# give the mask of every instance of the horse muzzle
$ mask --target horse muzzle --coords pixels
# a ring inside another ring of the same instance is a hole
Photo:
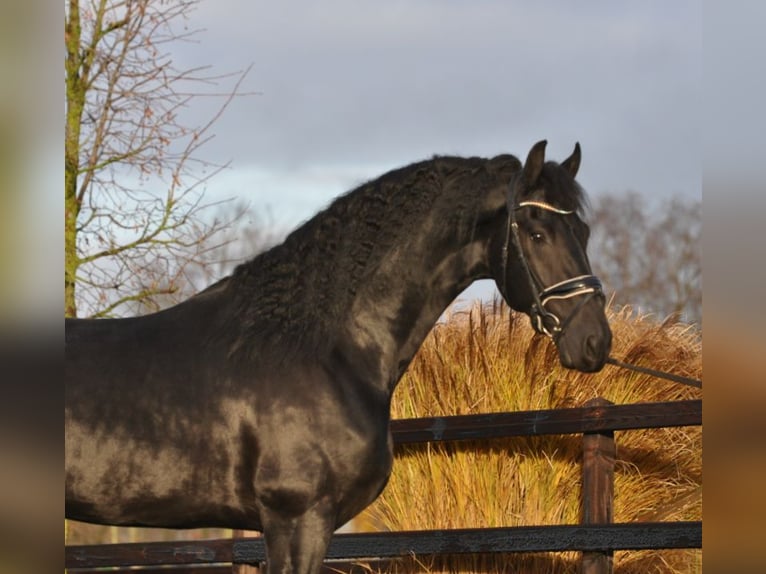
[[[604,298],[602,284],[595,275],[583,275],[549,286],[540,292],[529,313],[533,328],[538,332],[551,338],[557,346],[562,366],[586,372],[593,372],[602,369],[611,349],[611,332],[604,311]],[[547,307],[553,301],[564,301],[577,298],[576,304],[570,309],[563,321],[560,315]]]

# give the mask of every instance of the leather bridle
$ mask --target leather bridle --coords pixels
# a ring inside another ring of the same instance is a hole
[[[507,200],[508,217],[506,238],[502,250],[502,288],[504,296],[509,297],[507,271],[510,247],[513,243],[518,253],[519,261],[528,282],[533,301],[528,312],[533,328],[539,333],[546,335],[556,344],[570,322],[588,300],[595,296],[603,296],[603,288],[601,282],[595,275],[589,274],[582,275],[556,283],[547,287],[540,287],[522,249],[516,217],[516,211],[526,207],[536,207],[563,216],[572,215],[574,211],[561,209],[541,200],[529,200],[516,203],[515,190],[515,183],[513,179],[509,185]],[[608,356],[605,363],[662,378],[698,388],[703,388],[701,380],[627,363]],[[553,300],[574,298],[581,297],[579,302],[563,323],[556,314],[546,309],[545,305]]]
[[[503,287],[507,296],[507,265],[511,243],[515,245],[520,263],[528,280],[533,301],[528,312],[533,327],[537,332],[546,335],[556,343],[567,326],[581,308],[591,297],[604,294],[601,281],[593,274],[582,275],[545,287],[540,286],[530,267],[521,245],[515,211],[527,207],[535,207],[561,215],[572,215],[574,211],[560,209],[543,201],[535,200],[522,201],[516,205],[513,181],[509,187],[508,204],[508,219],[506,240],[503,249]],[[553,300],[566,299],[583,296],[578,304],[563,322],[556,314],[545,308],[546,304]]]

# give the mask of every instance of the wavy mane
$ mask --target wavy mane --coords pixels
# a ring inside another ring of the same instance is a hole
[[[518,159],[509,154],[490,159],[439,156],[391,171],[376,179],[363,184],[336,199],[325,209],[289,234],[285,241],[236,268],[229,283],[237,287],[230,292],[235,293],[237,312],[245,316],[245,324],[250,333],[257,331],[282,345],[321,345],[334,322],[350,307],[356,292],[373,274],[387,252],[404,245],[422,232],[427,220],[442,222],[442,233],[463,235],[472,231],[482,199],[481,192],[497,182],[498,177],[510,177],[521,165]]]

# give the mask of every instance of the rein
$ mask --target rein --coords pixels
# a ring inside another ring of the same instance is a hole
[[[665,372],[620,361],[610,356],[606,359],[606,363],[619,367],[650,375],[678,383],[702,389],[702,381],[700,380]]]

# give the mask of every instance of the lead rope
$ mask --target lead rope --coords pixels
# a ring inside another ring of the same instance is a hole
[[[643,367],[620,361],[610,356],[604,361],[611,365],[639,372],[678,383],[702,389],[702,380],[695,379],[645,367]]]

